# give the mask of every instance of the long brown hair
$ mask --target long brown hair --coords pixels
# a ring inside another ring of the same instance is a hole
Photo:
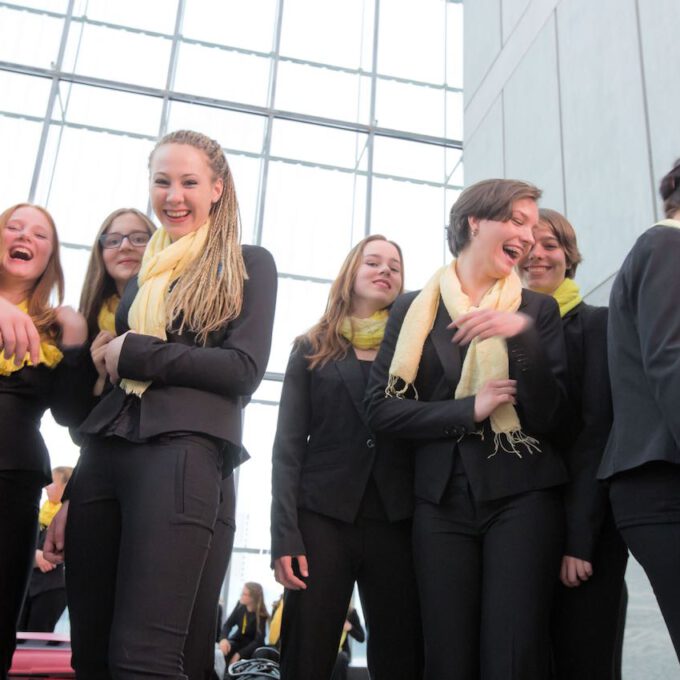
[[[128,214],[134,214],[145,226],[151,236],[157,228],[145,214],[134,208],[120,208],[109,214],[104,220],[97,233],[91,252],[88,267],[83,284],[79,308],[87,321],[89,337],[94,337],[98,332],[98,316],[104,301],[117,292],[115,281],[107,272],[102,253],[102,247],[99,241],[100,237],[105,234],[118,217]]]
[[[264,601],[263,587],[259,583],[255,582],[247,582],[243,585],[248,591],[253,601],[254,609],[256,616],[256,624],[259,631],[261,621],[265,621],[270,617]]]
[[[341,335],[340,330],[344,319],[350,315],[355,278],[361,262],[364,249],[368,243],[379,240],[391,243],[398,251],[401,264],[401,286],[399,293],[403,292],[404,280],[403,257],[400,247],[394,242],[378,234],[364,238],[352,248],[346,257],[335,280],[331,286],[325,312],[319,321],[303,335],[296,339],[296,345],[306,340],[311,346],[311,352],[307,356],[310,369],[344,357],[351,344]]]
[[[198,132],[186,130],[180,130],[166,135],[155,146],[149,157],[149,170],[157,148],[167,144],[185,144],[203,152],[213,173],[213,180],[222,179],[223,187],[221,196],[210,208],[211,224],[203,253],[191,263],[172,289],[167,300],[168,327],[172,326],[174,321],[180,319],[179,333],[186,327],[196,333],[198,341],[205,344],[208,334],[239,316],[242,307],[244,281],[247,277],[240,244],[240,218],[234,182],[227,160],[219,143]]]
[[[58,340],[61,334],[60,328],[56,321],[55,309],[50,305],[50,298],[56,287],[58,305],[62,304],[64,293],[64,278],[60,260],[60,246],[55,223],[50,213],[43,207],[29,203],[20,203],[12,206],[0,214],[0,235],[15,211],[21,208],[32,208],[37,210],[45,216],[52,230],[52,252],[45,269],[38,279],[30,292],[28,302],[28,312],[41,336],[51,340]],[[0,250],[3,242],[0,238]]]
[[[662,178],[659,188],[659,192],[664,202],[664,211],[667,218],[672,218],[680,209],[680,159],[678,159],[671,170]]]

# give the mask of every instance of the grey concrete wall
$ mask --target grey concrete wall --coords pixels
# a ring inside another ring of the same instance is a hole
[[[465,184],[495,175],[531,180],[545,190],[542,205],[563,211],[575,226],[585,258],[577,279],[592,302],[605,303],[613,276],[636,237],[662,215],[656,188],[660,179],[680,153],[680,125],[676,124],[680,97],[676,74],[680,57],[680,43],[675,34],[680,23],[680,3],[676,0],[468,0],[465,4]]]

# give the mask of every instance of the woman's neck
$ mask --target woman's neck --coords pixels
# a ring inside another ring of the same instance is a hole
[[[6,280],[0,274],[0,296],[7,300],[13,304],[18,304],[30,297],[31,290],[31,286],[21,281]]]
[[[497,281],[484,273],[484,264],[481,262],[477,262],[473,255],[468,252],[464,252],[459,254],[455,264],[456,268],[456,272],[463,292],[468,296],[473,306],[478,306],[484,296],[488,291]]]
[[[375,303],[369,300],[359,299],[353,299],[351,305],[350,312],[350,316],[358,318],[369,318],[375,313],[380,311],[381,307]]]

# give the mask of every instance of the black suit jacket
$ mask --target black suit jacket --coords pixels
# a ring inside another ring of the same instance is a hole
[[[617,473],[635,468],[652,461],[664,461],[680,465],[680,311],[678,307],[678,294],[680,290],[680,229],[666,226],[654,226],[641,235],[626,258],[612,287],[609,310],[608,339],[609,365],[613,403],[613,424],[598,476],[605,479]]]
[[[242,249],[247,273],[241,315],[225,327],[210,334],[206,347],[197,345],[193,332],[168,333],[167,342],[151,336],[132,333],[126,336],[120,356],[118,370],[120,377],[152,382],[141,399],[140,436],[146,438],[172,432],[190,432],[206,434],[224,441],[232,469],[247,457],[241,446],[242,424],[242,410],[264,375],[270,351],[278,275],[271,254],[262,247],[243,245]],[[122,388],[116,387],[101,399],[81,428],[84,434],[100,434],[106,431],[122,409],[126,396]],[[137,290],[137,283],[134,279],[127,287],[116,314],[117,333],[128,331],[127,316]]]
[[[565,401],[566,364],[563,333],[556,302],[550,297],[524,290],[520,310],[534,319],[534,324],[520,335],[507,340],[510,377],[517,380],[517,409],[524,433],[540,439],[541,453],[523,453],[522,457],[502,451],[492,456],[494,438],[487,419],[483,424],[484,438],[474,433],[479,429],[474,422],[474,397],[453,399],[462,368],[463,350],[451,342],[453,331],[446,328],[451,319],[441,300],[433,328],[425,342],[415,385],[419,398],[398,399],[385,396],[390,364],[404,317],[417,292],[402,295],[392,308],[384,339],[373,367],[367,393],[369,422],[375,430],[410,440],[415,456],[415,496],[436,503],[440,502],[451,474],[455,454],[459,454],[475,498],[480,502],[524,492],[563,484],[567,478],[564,462],[549,439],[558,426]]]
[[[411,458],[404,446],[384,436],[376,437],[368,426],[363,405],[364,393],[364,380],[359,362],[351,349],[344,358],[310,370],[305,355],[310,353],[309,345],[303,342],[292,351],[286,371],[281,397],[276,435],[273,448],[271,528],[272,536],[272,557],[305,554],[304,542],[298,528],[297,511],[302,508],[346,522],[354,522],[372,472],[389,521],[397,521],[411,516],[413,509],[413,466]]]
[[[559,441],[564,453],[570,475],[570,481],[565,488],[565,500],[567,527],[565,554],[591,561],[596,542],[609,509],[607,489],[595,479],[612,423],[612,408],[607,361],[607,308],[581,303],[563,317],[568,366],[569,417],[565,422]]]

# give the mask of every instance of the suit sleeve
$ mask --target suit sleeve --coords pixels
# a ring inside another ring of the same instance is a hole
[[[242,313],[228,325],[224,342],[218,347],[202,347],[162,341],[155,337],[132,333],[126,336],[119,359],[119,373],[121,377],[143,381],[151,381],[156,384],[189,387],[230,397],[249,396],[255,391],[265,372],[270,350],[276,297],[277,277],[274,260],[266,250],[257,248],[247,262],[248,278],[245,283]]]
[[[86,344],[80,347],[63,349],[63,358],[54,369],[52,378],[50,400],[50,408],[55,421],[64,426],[77,427],[87,417],[95,402],[92,392],[97,375],[96,371],[90,357],[89,346]]]
[[[286,371],[281,395],[276,433],[273,447],[272,466],[272,494],[271,517],[272,559],[287,555],[296,555],[305,554],[305,547],[298,526],[297,510],[301,470],[307,448],[308,437],[310,432],[312,415],[311,375],[305,355],[308,349],[307,344],[301,343],[291,353]]]
[[[566,461],[570,474],[570,481],[565,489],[565,504],[567,527],[565,554],[591,561],[595,545],[608,509],[608,496],[606,488],[595,478],[607,440],[612,421],[612,407],[607,360],[607,308],[594,309],[591,317],[583,325],[581,392],[581,414],[582,428],[568,453]]]
[[[257,626],[255,617],[253,617],[253,625],[254,635],[252,640],[241,648],[238,652],[241,658],[246,659],[250,659],[255,651],[255,650],[264,645],[266,624],[266,619],[261,618],[259,629]]]
[[[540,296],[540,301],[534,323],[521,333],[507,340],[508,352],[510,360],[510,377],[517,380],[517,397],[522,425],[526,427],[527,432],[539,434],[548,434],[555,431],[566,405],[566,354],[562,324],[557,303],[547,296]]]
[[[351,636],[360,643],[364,642],[365,638],[365,631],[363,627],[357,611],[353,608],[346,619],[352,624],[352,628],[349,632],[350,637]]]
[[[367,416],[371,427],[374,431],[410,439],[439,439],[445,437],[458,438],[468,431],[475,431],[474,414],[474,397],[431,401],[422,401],[410,398],[386,397],[385,392],[388,384],[389,370],[404,317],[413,298],[412,294],[399,298],[391,310],[383,341],[372,367],[366,397]]]
[[[221,639],[229,639],[229,633],[234,626],[237,625],[238,620],[241,609],[241,605],[237,604],[227,618],[222,628],[222,632]]]

